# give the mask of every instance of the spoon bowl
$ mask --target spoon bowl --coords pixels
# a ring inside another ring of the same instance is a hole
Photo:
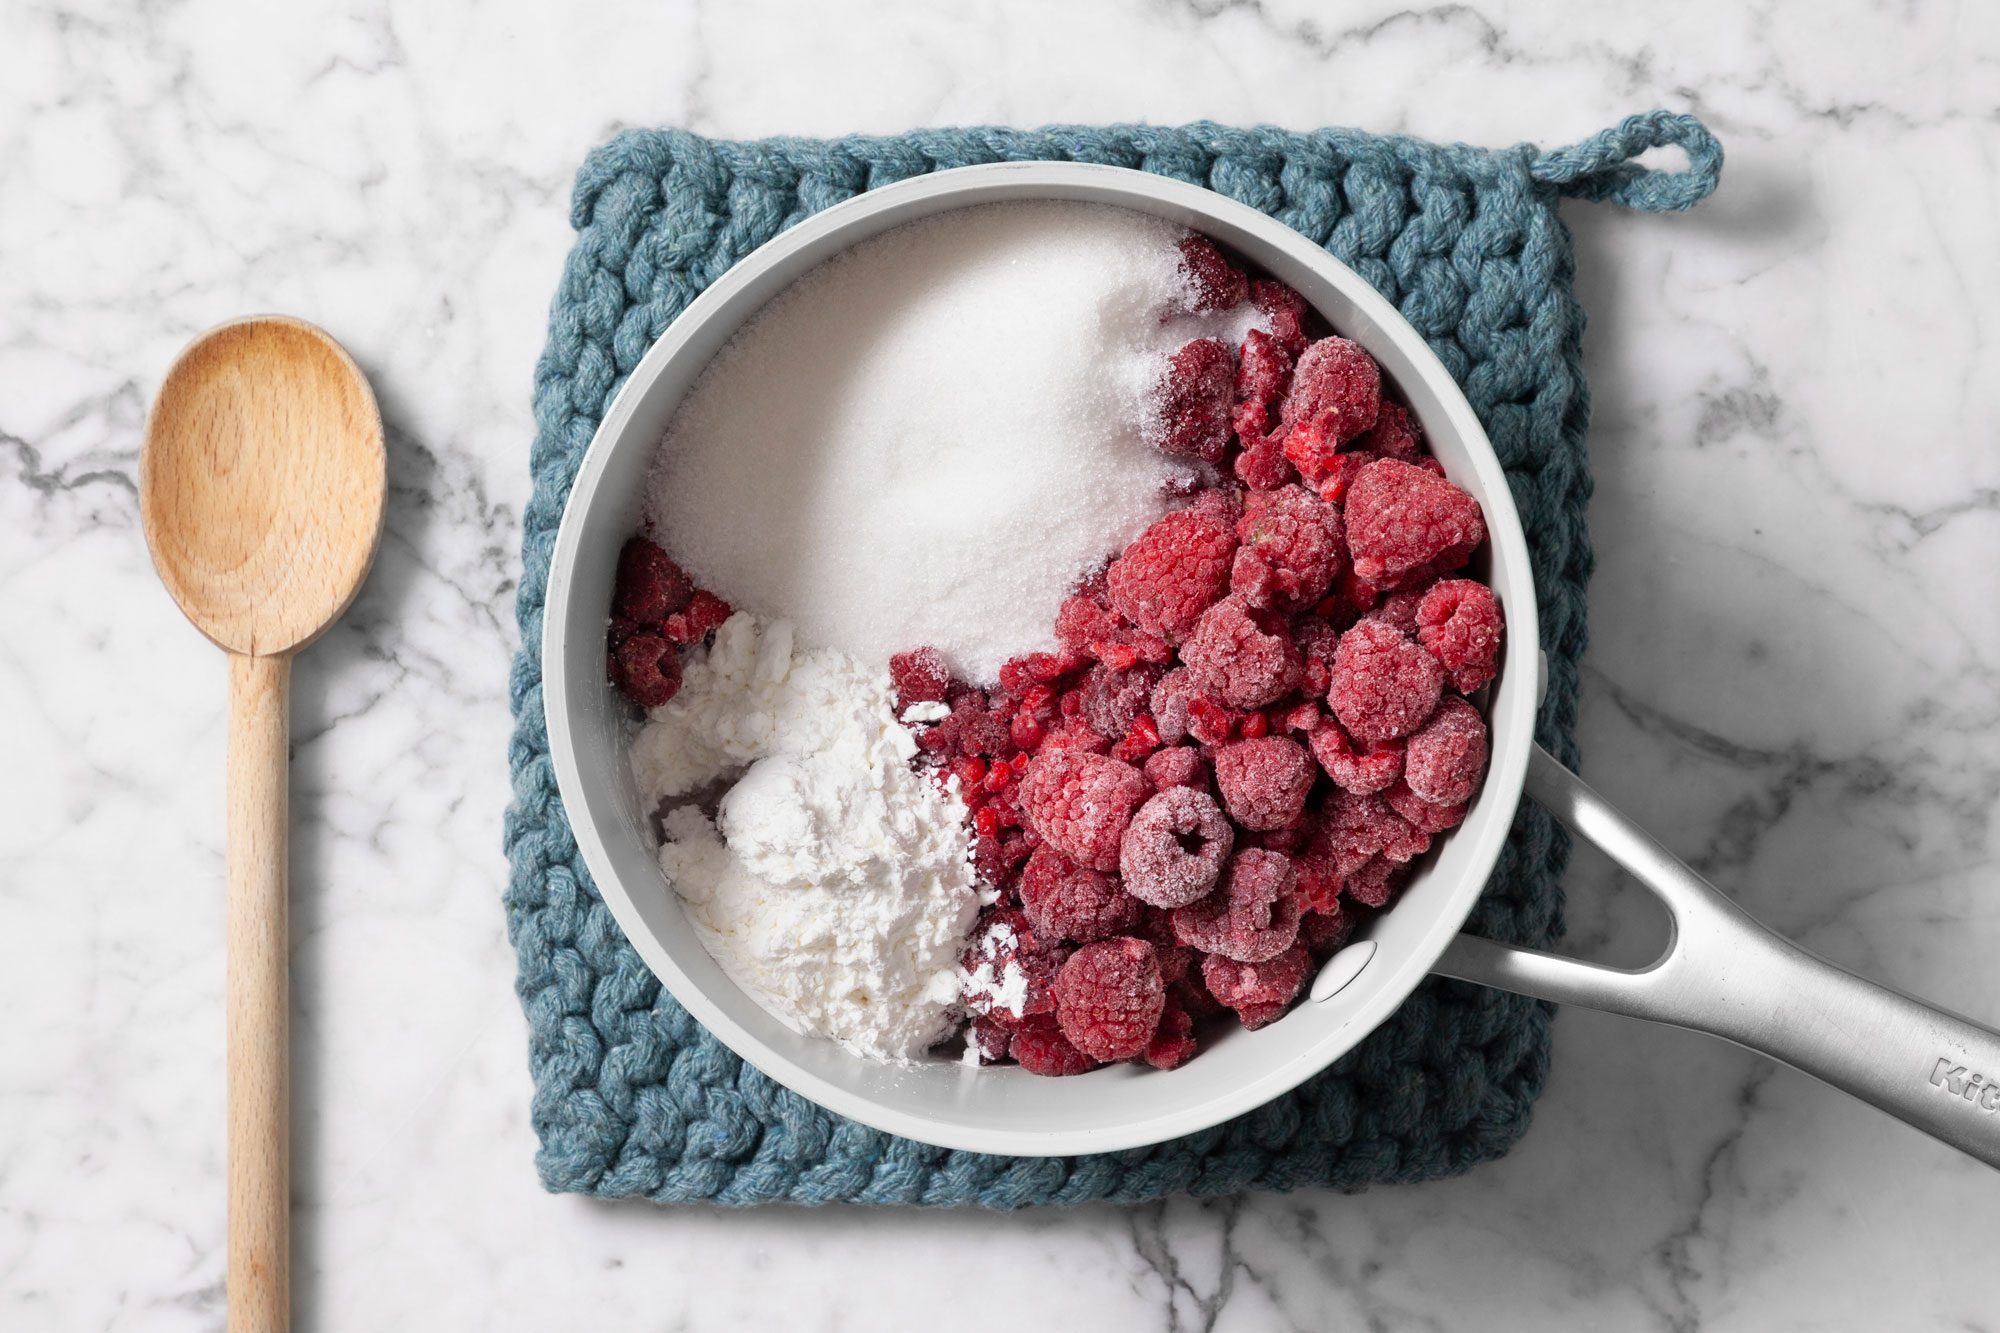
[[[385,498],[385,454],[380,416],[366,379],[338,343],[311,324],[287,317],[263,316],[226,323],[200,336],[184,350],[161,387],[147,430],[140,471],[141,516],[157,571],[181,609],[202,633],[231,653],[265,656],[295,651],[336,620],[356,595],[378,544]]]
[[[374,397],[359,369],[331,337],[303,321],[270,315],[224,324],[190,343],[165,379],[149,420],[140,463],[140,514],[156,569],[192,624],[230,654],[227,931],[229,1328],[237,1333],[276,1333],[289,1327],[289,1124],[287,831],[288,700],[290,656],[332,624],[356,596],[379,542],[386,489],[384,436]]]

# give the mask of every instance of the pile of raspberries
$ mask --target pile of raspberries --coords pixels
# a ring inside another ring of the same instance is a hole
[[[731,607],[713,594],[699,588],[660,546],[643,536],[633,536],[621,550],[615,579],[609,629],[608,671],[613,685],[631,702],[646,710],[664,705],[679,692],[682,675],[681,649],[705,640],[732,615]]]
[[[1162,517],[1063,603],[1054,627],[1060,649],[1010,659],[990,690],[952,678],[938,652],[922,647],[891,660],[899,707],[943,704],[950,712],[916,731],[922,762],[967,803],[977,872],[999,895],[980,917],[966,959],[967,1044],[981,1063],[1009,1059],[1036,1074],[1069,1075],[1119,1060],[1172,1069],[1196,1053],[1198,1022],[1230,1013],[1249,1029],[1272,1023],[1296,1001],[1314,967],[1346,940],[1361,916],[1389,905],[1432,838],[1462,821],[1488,763],[1487,725],[1469,698],[1495,677],[1504,632],[1497,602],[1484,583],[1458,575],[1487,536],[1479,505],[1427,454],[1411,413],[1385,396],[1377,363],[1354,341],[1307,337],[1308,307],[1289,286],[1245,275],[1204,237],[1181,242],[1197,310],[1254,302],[1264,317],[1239,348],[1202,338],[1179,349],[1160,384],[1152,442],[1196,471],[1185,505]]]

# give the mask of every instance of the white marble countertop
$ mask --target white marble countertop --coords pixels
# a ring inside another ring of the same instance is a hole
[[[300,664],[295,714],[296,1289],[302,1327],[838,1328],[1026,1324],[1158,1329],[1992,1327],[2000,1316],[2000,1176],[1772,1063],[1698,1037],[1571,1009],[1559,1017],[1554,1071],[1529,1136],[1506,1161],[1431,1187],[1013,1215],[615,1207],[542,1194],[533,1174],[524,1037],[499,905],[512,601],[534,361],[566,243],[569,178],[587,148],[621,124],[673,124],[733,135],[1127,118],[1336,123],[1488,142],[1567,142],[1656,104],[1703,114],[1730,152],[1723,189],[1693,216],[1651,219],[1573,204],[1594,406],[1596,576],[1581,739],[1590,778],[1759,915],[1835,960],[1989,1021],[2000,1019],[2000,334],[2000,29],[1977,8],[1753,6],[1718,0],[1561,16],[1524,5],[1362,6],[1339,28],[1303,0],[1014,6],[547,5],[139,5],[9,6],[0,87],[0,810],[0,1327],[23,1330],[218,1328],[223,1304],[221,933],[223,663],[157,589],[135,521],[134,468],[144,405],[180,343],[223,317],[281,308],[334,330],[373,376],[391,432],[391,506],[379,566],[352,616]],[[1659,917],[1599,859],[1581,855],[1569,882],[1572,950],[1631,963],[1644,957]]]

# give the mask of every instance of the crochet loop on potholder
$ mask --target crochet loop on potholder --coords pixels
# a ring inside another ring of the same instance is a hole
[[[1564,194],[1649,211],[1687,209],[1714,189],[1722,158],[1714,138],[1693,118],[1655,111],[1561,150],[1471,148],[1341,130],[1148,126],[940,129],[895,136],[724,142],[676,131],[625,131],[594,152],[579,172],[571,215],[578,234],[552,306],[548,344],[536,370],[532,495],[526,507],[518,614],[523,644],[511,676],[513,795],[504,834],[511,870],[505,903],[529,1034],[539,1172],[550,1189],[672,1202],[844,1201],[1000,1207],[1424,1180],[1454,1174],[1503,1153],[1522,1135],[1549,1064],[1551,1010],[1536,1001],[1434,977],[1348,1055],[1292,1092],[1228,1124],[1151,1148],[1076,1158],[1008,1158],[944,1150],[889,1136],[834,1115],[764,1077],[706,1032],[660,986],[620,931],[586,872],[555,786],[544,718],[540,659],[546,579],[561,511],[585,449],[617,389],[673,318],[739,258],[799,220],[863,191],[944,168],[1011,160],[1065,160],[1133,167],[1204,185],[1281,220],[1350,265],[1398,306],[1463,387],[1497,450],[1523,518],[1540,599],[1549,688],[1538,718],[1539,741],[1570,763],[1590,559],[1583,515],[1591,489],[1583,445],[1588,411],[1571,240],[1555,206]],[[1546,946],[1559,935],[1567,842],[1540,809],[1525,803],[1469,929],[1503,941]],[[1646,170],[1634,157],[1677,146],[1688,160],[1680,171]]]

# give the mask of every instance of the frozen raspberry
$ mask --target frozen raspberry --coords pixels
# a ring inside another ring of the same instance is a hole
[[[1150,709],[1161,737],[1167,744],[1177,744],[1188,735],[1188,710],[1191,699],[1199,692],[1189,671],[1184,667],[1177,667],[1167,672],[1155,685],[1150,700]]]
[[[704,640],[727,621],[733,613],[728,603],[705,590],[697,589],[684,609],[666,617],[662,626],[664,635],[672,642],[685,646]]]
[[[1346,533],[1354,574],[1388,589],[1407,585],[1427,575],[1461,567],[1487,535],[1478,503],[1464,490],[1423,467],[1390,459],[1379,459],[1362,469],[1347,490],[1344,512]]]
[[[1252,492],[1246,497],[1244,512],[1237,526],[1238,547],[1232,565],[1231,588],[1251,605],[1289,613],[1316,604],[1327,592],[1341,567],[1345,548],[1339,512],[1303,487],[1289,486],[1280,489]]]
[[[617,689],[635,704],[648,709],[659,707],[669,702],[679,691],[682,675],[680,657],[674,645],[657,633],[644,632],[633,634],[620,643],[610,660],[610,677]]]
[[[1119,867],[1127,894],[1160,908],[1179,908],[1206,896],[1214,886],[1234,843],[1234,832],[1215,800],[1204,792],[1183,786],[1165,788],[1146,801],[1132,818],[1121,841]]]
[[[942,655],[933,647],[926,646],[893,655],[890,660],[891,681],[897,693],[899,709],[912,703],[945,700],[951,683],[949,670]]]
[[[1180,259],[1179,268],[1188,288],[1187,310],[1194,312],[1210,312],[1230,309],[1248,300],[1248,280],[1243,272],[1233,267],[1211,240],[1198,234],[1190,233],[1179,242]]]
[[[1013,748],[1007,719],[990,708],[985,697],[978,690],[966,690],[952,697],[950,715],[938,727],[952,727],[958,752],[962,754],[993,756],[1009,753]]]
[[[1219,746],[1225,743],[1235,734],[1242,715],[1217,703],[1207,695],[1198,693],[1188,701],[1188,737],[1200,745],[1207,747]]]
[[[1063,751],[1075,751],[1103,755],[1111,749],[1111,740],[1096,731],[1080,718],[1068,720],[1046,733],[1036,753]]]
[[[1392,400],[1382,399],[1380,404],[1375,424],[1351,441],[1355,450],[1379,456],[1415,463],[1423,456],[1414,419],[1407,409]]]
[[[1364,618],[1342,634],[1335,653],[1328,699],[1333,712],[1352,737],[1363,742],[1379,742],[1408,735],[1427,720],[1437,705],[1443,689],[1444,670],[1427,649],[1383,621]]]
[[[1214,757],[1216,784],[1231,819],[1250,830],[1276,830],[1290,824],[1300,815],[1314,776],[1313,764],[1304,747],[1289,738],[1269,735],[1223,746]]]
[[[1264,434],[1270,427],[1270,411],[1281,403],[1292,382],[1292,356],[1278,340],[1260,328],[1251,328],[1236,362],[1236,401],[1238,405],[1259,407],[1254,434]]]
[[[1301,686],[1309,696],[1323,698],[1331,682],[1332,665],[1340,633],[1332,624],[1314,614],[1296,618],[1291,625],[1291,634],[1302,660]]]
[[[1311,731],[1308,738],[1313,755],[1335,784],[1351,793],[1368,794],[1383,791],[1401,776],[1404,765],[1404,744],[1398,741],[1379,742],[1362,747],[1353,742],[1336,722],[1328,721]]]
[[[1304,327],[1309,308],[1303,297],[1284,283],[1273,280],[1253,279],[1249,285],[1250,299],[1265,317],[1264,322],[1275,342],[1295,358],[1305,349],[1307,344]]]
[[[1094,730],[1108,737],[1124,737],[1131,729],[1136,719],[1148,710],[1154,688],[1166,673],[1162,667],[1142,662],[1120,672],[1101,665],[1093,668],[1084,680],[1081,716]]]
[[[1155,752],[1147,757],[1142,766],[1142,770],[1148,782],[1158,791],[1178,787],[1204,791],[1207,786],[1206,766],[1196,747],[1176,745]]]
[[[1364,907],[1379,908],[1386,906],[1407,881],[1410,873],[1409,863],[1399,863],[1381,855],[1365,863],[1349,876],[1344,886],[1344,893],[1347,898]]]
[[[1140,920],[1141,903],[1122,888],[1114,877],[1078,866],[1046,843],[1032,851],[1020,875],[1019,890],[1022,907],[1037,936],[1086,943],[1130,932]]]
[[[1365,860],[1365,856],[1344,856],[1337,850],[1323,820],[1310,812],[1305,825],[1307,836],[1293,855],[1301,906],[1308,913],[1336,910],[1345,876]]]
[[[1468,579],[1444,579],[1432,585],[1423,595],[1416,612],[1416,636],[1443,664],[1455,689],[1469,695],[1495,678],[1503,637],[1503,622],[1494,596],[1489,587]]]
[[[1199,619],[1181,654],[1197,688],[1222,703],[1238,708],[1255,708],[1276,701],[1297,686],[1301,667],[1299,655],[1283,625],[1261,625],[1249,606],[1238,597],[1229,597],[1209,608]]]
[[[1354,912],[1346,911],[1336,899],[1330,906],[1330,910],[1308,910],[1301,918],[1300,939],[1316,957],[1324,957],[1339,949],[1351,936],[1356,924]]]
[[[1337,454],[1326,473],[1313,483],[1318,494],[1330,504],[1343,503],[1354,481],[1365,467],[1376,459],[1372,454],[1348,451]]]
[[[1405,780],[1397,783],[1383,793],[1383,799],[1414,828],[1425,835],[1440,833],[1461,823],[1468,811],[1468,802],[1446,804],[1425,801],[1412,790]]]
[[[1138,627],[1177,643],[1191,631],[1201,614],[1226,593],[1235,545],[1235,515],[1226,503],[1199,503],[1165,515],[1132,542],[1107,570],[1109,607]]]
[[[961,990],[967,1009],[1005,1026],[1016,1026],[1023,1018],[1054,1012],[1053,982],[1067,954],[1066,948],[1036,935],[1024,912],[997,906],[985,910],[961,959]]]
[[[1311,956],[1303,943],[1295,943],[1275,957],[1256,963],[1243,962],[1213,954],[1203,961],[1202,974],[1207,988],[1218,1001],[1237,1011],[1267,1006],[1288,1006],[1302,990],[1311,966]]]
[[[1284,455],[1282,445],[1269,441],[1259,441],[1245,447],[1231,466],[1237,478],[1252,492],[1274,490],[1295,482],[1298,474]]]
[[[1141,939],[1122,937],[1084,945],[1071,956],[1057,976],[1055,986],[1058,1020],[1063,1036],[1082,1053],[1104,1062],[1140,1056],[1159,1024],[1164,1006],[1164,985],[1153,947]]]
[[[1381,387],[1380,372],[1374,360],[1359,344],[1338,336],[1317,340],[1300,356],[1279,417],[1285,432],[1285,455],[1308,481],[1318,483],[1336,472],[1339,448],[1374,425],[1378,414]]]
[[[1008,1053],[1025,1071],[1041,1076],[1066,1076],[1084,1073],[1096,1067],[1100,1063],[1077,1049],[1064,1034],[1055,1017],[1041,1015],[1023,1022],[1012,1034]]]
[[[1124,737],[1113,744],[1109,752],[1112,757],[1131,762],[1139,762],[1161,746],[1162,742],[1155,721],[1149,714],[1140,713],[1133,720]]]
[[[1100,578],[1080,588],[1064,601],[1059,609],[1055,625],[1055,631],[1059,641],[1073,652],[1095,656],[1091,644],[1116,640],[1124,628],[1105,600],[1105,591]]]
[[[1289,857],[1265,849],[1250,849],[1238,852],[1228,863],[1221,886],[1198,902],[1174,910],[1173,927],[1180,941],[1203,951],[1245,962],[1259,962],[1278,956],[1296,940],[1301,907],[1296,891],[1297,873]]]
[[[695,590],[692,580],[658,545],[643,537],[634,536],[625,543],[618,558],[612,605],[613,618],[635,625],[656,625],[687,605]]]
[[[1012,1034],[1007,1027],[985,1015],[977,1015],[965,1028],[963,1038],[968,1050],[972,1052],[976,1063],[982,1066],[996,1064],[1006,1058]]]
[[[1155,391],[1156,418],[1148,431],[1150,442],[1164,453],[1214,463],[1220,460],[1230,444],[1234,401],[1235,364],[1229,346],[1211,337],[1190,341],[1175,352]]]
[[[1407,862],[1427,849],[1431,838],[1394,809],[1383,794],[1359,795],[1336,790],[1327,797],[1318,827],[1343,879],[1353,874],[1367,859],[1379,855],[1395,863]]]
[[[1142,1058],[1146,1064],[1156,1069],[1169,1070],[1179,1067],[1194,1055],[1198,1048],[1192,1019],[1186,1009],[1170,1004],[1163,1009],[1159,1025],[1145,1047]]]
[[[1418,634],[1418,609],[1426,590],[1422,588],[1407,588],[1388,594],[1368,613],[1370,618],[1379,620],[1396,628],[1400,633],[1413,638]]]
[[[1146,799],[1149,790],[1142,774],[1130,764],[1085,750],[1044,748],[1032,758],[1020,787],[1020,805],[1029,825],[1057,850],[1089,869],[1111,871],[1118,867],[1120,840],[1135,809]]]
[[[1476,709],[1461,698],[1446,698],[1428,722],[1408,739],[1404,781],[1415,796],[1434,805],[1460,805],[1470,800],[1485,769],[1488,755],[1488,728]]]

